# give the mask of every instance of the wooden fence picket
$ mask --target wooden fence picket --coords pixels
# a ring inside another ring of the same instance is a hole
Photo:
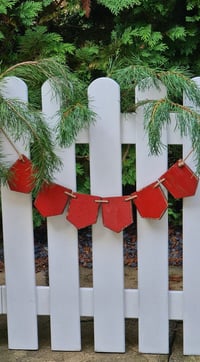
[[[30,194],[24,194],[9,190],[7,186],[1,186],[2,214],[5,268],[6,286],[7,319],[8,325],[8,347],[14,349],[38,349],[37,323],[37,312],[35,282],[34,251],[33,234],[32,207],[32,199]],[[7,78],[7,80],[1,93],[8,99],[17,99],[27,102],[28,97],[27,86],[21,79],[14,77]],[[7,156],[7,160],[12,164],[18,159],[18,155],[6,138],[2,135],[4,149]],[[19,152],[28,156],[28,151],[24,149],[23,142],[17,142],[16,146]]]
[[[101,216],[99,214],[99,219],[96,225],[93,226],[93,282],[94,304],[94,328],[95,350],[99,352],[125,352],[124,322],[124,289],[123,256],[123,238],[122,233],[117,233],[105,228],[102,224]],[[106,78],[100,78],[91,83],[88,90],[90,107],[97,115],[95,124],[91,126],[89,134],[90,142],[90,162],[91,184],[91,194],[105,197],[121,195],[122,190],[121,171],[121,154],[120,131],[120,95],[119,86],[113,80]]]
[[[200,355],[200,293],[199,282],[200,268],[199,257],[200,253],[199,232],[200,206],[199,208],[200,192],[199,187],[195,195],[196,196],[183,199],[183,270],[184,310],[184,314],[183,318],[184,322],[184,354]],[[190,152],[192,147],[189,139],[187,137],[184,142],[183,152],[185,156]],[[195,171],[195,164],[194,157],[192,154],[185,162]],[[184,105],[195,107],[187,97],[184,97]],[[194,80],[200,86],[200,77],[194,78]]]
[[[51,344],[53,350],[81,350],[80,331],[80,317],[79,294],[79,272],[78,249],[78,235],[77,231],[73,225],[66,221],[66,210],[64,214],[47,218],[48,244],[49,266],[50,309],[51,333]],[[75,144],[66,149],[61,149],[57,146],[57,151],[63,163],[63,170],[55,175],[55,182],[63,186],[70,188],[74,191],[76,190],[76,176],[75,153]],[[60,104],[58,99],[51,88],[50,82],[46,81],[42,88],[42,105],[43,111],[50,125],[54,127],[58,119],[58,112]]]
[[[138,256],[138,273],[139,305],[139,351],[146,353],[168,353],[169,344],[168,341],[169,332],[168,325],[168,228],[166,215],[163,216],[161,220],[153,220],[143,218],[138,214],[137,234]],[[139,107],[137,114],[136,165],[137,185],[138,190],[157,180],[160,175],[167,170],[167,151],[156,157],[149,155],[148,142],[147,136],[144,130],[143,119],[143,107]],[[163,98],[166,94],[166,89],[160,84],[160,89],[152,88],[145,91],[140,91],[136,88],[136,102],[148,99],[158,99]],[[167,141],[167,135],[165,130],[162,136],[165,145]]]

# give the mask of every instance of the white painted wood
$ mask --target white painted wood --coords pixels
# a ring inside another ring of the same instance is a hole
[[[121,114],[121,143],[124,144],[136,144],[136,114],[134,113],[127,113],[125,114]]]
[[[7,286],[3,285],[1,287],[1,296],[2,310],[2,314],[6,314],[7,312],[7,304],[6,291],[6,287]]]
[[[166,130],[167,132],[167,143],[170,145],[182,145],[183,143],[183,138],[181,136],[179,131],[176,126],[176,117],[175,113],[171,113],[170,116],[170,122],[167,126]]]
[[[94,308],[95,350],[99,352],[124,352],[125,348],[124,333],[124,294],[123,290],[124,286],[122,233],[117,234],[102,226],[102,223],[100,215],[97,224],[93,226],[93,275],[94,297]],[[120,133],[120,97],[119,86],[112,80],[108,78],[101,78],[96,80],[90,85],[88,90],[89,98],[89,106],[97,115],[95,124],[90,127],[90,160],[91,192],[94,195],[105,196],[120,195],[122,186],[121,179],[121,156]]]
[[[138,318],[139,316],[139,293],[138,289],[126,289],[124,290],[125,306],[125,318]]]
[[[169,294],[169,320],[183,320],[183,299],[184,295],[183,291],[171,291],[170,289]]]
[[[125,318],[139,318],[139,289],[124,289],[124,303],[125,307],[124,312]],[[184,291],[171,291],[171,289],[168,293],[169,307],[169,320],[183,320],[183,305]],[[50,288],[47,286],[36,286],[37,304],[37,312],[38,316],[43,315],[50,315]],[[80,308],[82,317],[90,317],[94,316],[93,299],[93,288],[80,288]],[[2,314],[7,314],[6,296],[6,286],[1,286],[2,296]]]
[[[36,287],[37,299],[37,311],[38,315],[44,316],[45,315],[50,315],[50,287],[48,286],[38,286]]]
[[[80,288],[80,302],[81,316],[92,317],[94,316],[94,312],[93,297],[93,288]]]
[[[3,290],[2,292],[3,287],[1,284],[0,289],[0,314],[3,314]]]
[[[79,270],[78,247],[78,239],[77,230],[66,219],[66,210],[63,215],[48,218],[47,224],[48,234],[49,275],[50,291],[50,296],[51,344],[53,350],[80,350],[81,346],[80,333],[80,317],[79,294]],[[74,192],[76,188],[75,147],[73,144],[69,149],[61,149],[57,146],[57,151],[63,162],[63,170],[55,175],[55,180],[57,183],[72,189]],[[54,97],[49,82],[45,82],[42,88],[43,104],[43,111],[53,128],[58,120],[59,103],[58,99]]]
[[[4,250],[7,299],[8,344],[10,349],[38,349],[37,324],[36,300],[35,281],[34,254],[33,232],[32,217],[32,199],[30,194],[24,194],[11,191],[5,186],[1,186],[1,191]],[[27,102],[28,97],[27,88],[23,81],[14,77],[9,77],[1,93],[7,98],[13,99],[17,98],[23,101]],[[17,160],[18,156],[6,139],[2,135],[3,143],[3,152],[8,155],[7,159],[11,164]],[[28,151],[24,149],[23,142],[17,142],[16,144],[19,151],[29,156]]]
[[[183,278],[184,300],[184,354],[200,355],[200,264],[199,260],[200,250],[199,236],[200,232],[199,222],[200,218],[200,209],[199,205],[200,193],[199,185],[195,196],[186,198],[183,201],[184,208],[183,209]],[[185,141],[183,149],[184,156],[186,156],[192,147],[190,141],[186,140]],[[185,162],[195,171],[194,155],[191,155]],[[193,106],[189,100],[185,98],[183,103],[188,106]],[[200,86],[200,77],[194,78],[195,82]]]
[[[136,114],[134,113],[126,113],[128,114],[121,113],[120,118],[121,126],[120,124],[121,132],[121,143],[124,144],[130,143],[131,144],[135,144],[136,142]],[[78,134],[76,139],[76,143],[89,143],[89,134],[88,129],[82,129]]]
[[[137,235],[138,257],[138,278],[139,300],[139,351],[146,353],[168,353],[168,255],[168,228],[166,215],[160,220],[153,220],[141,218],[138,213]],[[147,135],[144,131],[143,114],[143,108],[139,107],[137,114],[137,133],[136,156],[137,191],[156,180],[161,174],[167,170],[167,155],[165,151],[157,157],[149,155],[148,140]],[[162,86],[160,90],[156,89],[149,89],[143,92],[136,89],[136,102],[148,99],[160,99],[166,95],[166,91]],[[162,137],[164,143],[167,142],[165,130]]]
[[[79,143],[89,143],[89,130],[87,129],[83,129],[81,130],[80,130],[77,136],[76,141],[77,145]]]

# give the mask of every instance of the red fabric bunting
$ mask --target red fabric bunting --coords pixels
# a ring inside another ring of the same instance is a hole
[[[132,196],[136,196],[133,200],[138,210],[138,211],[142,217],[147,218],[159,219],[162,217],[168,206],[167,201],[163,192],[160,187],[159,187],[157,182],[155,182],[138,191],[133,193]]]
[[[108,197],[102,198],[102,201],[106,200],[104,201],[106,202],[102,202],[102,212],[103,222],[104,226],[116,232],[120,232],[121,231],[132,223],[133,221],[132,206],[131,201],[127,201],[125,200],[129,197],[125,196],[121,196],[117,197]]]
[[[96,200],[100,200],[100,197],[92,195],[85,194],[73,193],[74,197],[70,200],[70,202],[66,219],[79,229],[84,228],[95,223],[96,223],[98,215],[99,203],[94,201]]]
[[[175,198],[181,198],[185,197],[192,196],[195,194],[197,188],[198,182],[198,178],[190,168],[181,160],[179,160],[162,175],[159,179],[159,180],[163,180],[162,183],[166,188],[173,196]]]
[[[32,162],[24,155],[22,155],[22,158],[17,160],[11,167],[10,170],[10,176],[8,180],[8,184],[11,190],[13,191],[25,193],[29,193],[33,190],[34,186],[34,182],[35,180]]]
[[[55,216],[58,215],[62,214],[65,208],[69,198],[69,195],[64,193],[66,191],[71,194],[71,190],[63,186],[56,184],[49,184],[45,183],[35,199],[34,205],[43,217]]]

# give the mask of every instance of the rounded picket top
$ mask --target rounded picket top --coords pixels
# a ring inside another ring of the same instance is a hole
[[[88,88],[88,90],[93,90],[91,89],[98,88],[96,89],[103,87],[101,86],[106,87],[111,87],[118,89],[120,88],[118,83],[114,80],[112,78],[106,77],[100,77],[91,82]]]
[[[191,99],[190,100],[184,92],[183,94],[183,104],[188,107],[195,107],[195,111],[200,112],[200,107],[196,107],[193,103]],[[200,89],[200,77],[198,76],[193,78],[192,79]]]
[[[0,83],[0,93],[4,98],[13,99],[19,100],[23,102],[27,102],[28,100],[28,88],[26,84],[22,79],[15,76],[11,76],[3,78]],[[20,98],[19,96],[20,94]]]
[[[103,77],[96,79],[89,85],[88,90],[88,96],[92,107],[92,102],[97,96],[98,102],[104,104],[105,107],[107,103],[109,106],[111,102],[116,101],[120,102],[120,92],[120,88],[118,83],[112,79],[108,77]],[[119,102],[119,105],[120,107],[120,103]]]
[[[196,76],[198,77],[193,77],[192,79],[200,88],[200,76]]]

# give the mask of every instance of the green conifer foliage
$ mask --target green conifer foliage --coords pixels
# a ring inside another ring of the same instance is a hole
[[[29,61],[17,64],[5,70],[0,73],[0,84],[2,89],[7,76],[15,75],[24,80],[27,84],[31,83],[33,88],[41,86],[46,79],[50,79],[55,95],[59,96],[62,104],[60,115],[61,122],[59,122],[54,130],[50,130],[41,112],[34,104],[31,99],[28,104],[15,99],[11,100],[4,98],[1,94],[0,88],[0,130],[11,135],[14,142],[22,138],[26,142],[31,142],[31,154],[33,165],[36,170],[36,182],[35,189],[39,189],[44,180],[50,181],[53,179],[55,171],[61,168],[61,162],[54,152],[55,142],[52,136],[56,131],[56,142],[63,146],[69,146],[75,138],[80,129],[88,126],[93,119],[93,113],[87,108],[87,95],[85,85],[81,82],[71,73],[67,67],[53,59],[45,59],[37,61]],[[5,161],[5,155],[0,151],[0,178],[5,182],[9,176],[8,171],[9,165]]]
[[[70,0],[66,1],[52,0],[7,0],[1,0],[0,7],[0,45],[2,78],[9,74],[16,74],[24,79],[28,83],[30,91],[31,106],[37,113],[40,109],[39,90],[42,83],[48,76],[54,75],[54,66],[62,79],[61,70],[63,64],[67,64],[64,79],[66,83],[60,81],[55,87],[61,94],[63,101],[63,107],[61,116],[62,122],[56,127],[57,139],[61,145],[66,146],[73,141],[79,129],[93,121],[93,116],[87,108],[86,89],[91,81],[100,76],[109,76],[117,80],[121,86],[122,111],[126,112],[135,110],[138,105],[133,102],[135,86],[148,87],[150,82],[157,85],[160,80],[165,84],[168,90],[168,97],[159,103],[149,101],[146,107],[150,116],[145,118],[145,126],[149,133],[149,142],[151,151],[157,153],[161,151],[160,134],[165,123],[169,121],[169,112],[177,110],[177,125],[182,133],[191,138],[196,153],[198,173],[200,171],[199,152],[199,117],[196,113],[182,106],[182,94],[183,90],[191,99],[199,107],[199,91],[191,80],[191,75],[200,75],[200,5],[199,0],[136,0],[132,1],[128,0],[115,1],[111,0]],[[8,111],[8,107],[2,99],[2,112]],[[53,57],[53,61],[42,60]],[[35,60],[41,71],[35,65]],[[19,63],[23,65],[12,66]],[[158,115],[162,116],[159,121]],[[10,70],[6,71],[9,66]]]

